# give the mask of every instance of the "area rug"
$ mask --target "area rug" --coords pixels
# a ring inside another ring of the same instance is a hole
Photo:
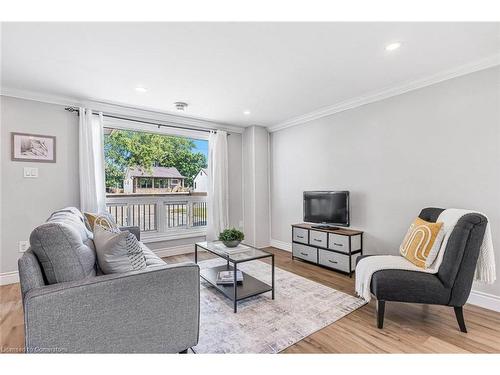
[[[319,330],[331,324],[365,304],[363,300],[323,285],[276,267],[275,272],[275,300],[272,300],[270,292],[238,302],[238,313],[233,313],[232,301],[202,279],[200,299],[200,335],[198,345],[192,349],[197,353],[277,353]],[[260,261],[238,264],[239,269],[269,284],[271,277],[270,265]],[[222,259],[211,259],[198,263],[202,269],[225,263]]]

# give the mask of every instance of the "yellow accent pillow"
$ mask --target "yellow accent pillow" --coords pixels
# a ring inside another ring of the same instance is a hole
[[[410,227],[400,247],[400,254],[417,266],[421,268],[428,268],[434,261],[436,259],[439,252],[444,234],[442,222],[436,223],[428,222],[417,217]]]
[[[89,228],[93,233],[96,223],[102,227],[106,229],[112,229],[116,227],[116,225],[114,222],[110,222],[109,218],[105,216],[99,214],[86,212],[84,214],[90,228]]]

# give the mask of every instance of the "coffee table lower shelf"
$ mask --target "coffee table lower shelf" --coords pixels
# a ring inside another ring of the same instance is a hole
[[[234,302],[234,312],[237,312],[237,301],[238,301],[264,293],[272,291],[272,286],[261,281],[243,272],[243,282],[237,284],[236,293],[232,284],[224,285],[226,284],[217,284],[217,274],[221,271],[233,270],[233,266],[220,265],[220,266],[204,269],[199,272],[201,277]]]

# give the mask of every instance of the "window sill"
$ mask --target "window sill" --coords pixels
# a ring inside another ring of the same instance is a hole
[[[197,237],[202,237],[206,236],[206,227],[200,228],[192,229],[194,228],[186,229],[180,229],[174,230],[164,233],[154,232],[156,233],[141,233],[141,241],[144,243],[149,243],[167,241],[181,239]]]

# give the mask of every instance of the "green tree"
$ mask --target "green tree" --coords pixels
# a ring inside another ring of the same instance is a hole
[[[116,164],[106,163],[105,167],[106,187],[111,188],[123,188],[123,185],[124,173],[121,168],[117,165]]]
[[[127,167],[140,166],[147,170],[154,166],[163,167],[176,167],[182,175],[186,177],[185,186],[192,186],[193,182],[193,177],[198,173],[201,168],[206,168],[207,162],[205,155],[201,153],[194,151],[195,147],[193,140],[181,137],[168,136],[150,133],[120,130],[115,130],[110,134],[105,136],[104,145],[106,168],[106,186],[110,188],[113,187],[123,187],[123,180]]]

